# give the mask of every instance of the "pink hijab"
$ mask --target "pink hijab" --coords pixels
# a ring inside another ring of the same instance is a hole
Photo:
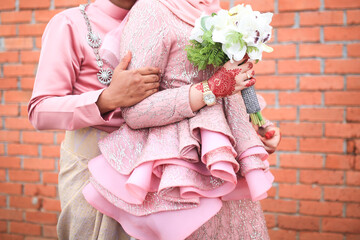
[[[220,11],[220,0],[158,0],[179,18],[183,21],[193,26],[195,25],[195,20],[200,17],[202,13],[210,14],[216,12]],[[118,65],[120,61],[120,57],[119,44],[116,44],[119,40],[121,36],[123,28],[128,18],[128,13],[120,25],[115,29],[106,34],[105,38],[100,50],[100,53],[103,59],[114,69]]]
[[[195,25],[195,20],[200,17],[202,13],[210,14],[216,12],[217,12],[221,9],[220,6],[220,1],[218,0],[158,0],[164,5],[179,18],[185,22],[193,26]]]

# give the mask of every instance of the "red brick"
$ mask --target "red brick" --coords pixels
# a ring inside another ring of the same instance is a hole
[[[347,122],[360,122],[360,108],[347,108],[346,113],[346,118]]]
[[[325,11],[323,12],[300,12],[300,25],[303,26],[308,26],[327,25],[343,25],[344,14],[343,11]]]
[[[49,145],[43,145],[42,148],[42,156],[47,157],[60,157],[60,146],[58,145],[53,146]]]
[[[296,87],[296,77],[294,76],[258,76],[260,77],[255,76],[257,81],[256,84],[256,89],[259,90],[268,90],[272,89],[277,90],[288,90],[295,89]]]
[[[53,237],[57,239],[57,233],[56,226],[50,226],[44,225],[43,228],[43,233],[44,237]]]
[[[36,24],[32,23],[33,24],[22,24],[18,26],[18,35],[21,36],[42,36],[43,33],[45,29],[46,25],[46,24],[43,23],[39,24],[40,23]]]
[[[53,213],[49,213],[39,212],[28,211],[27,213],[26,211],[26,221],[28,222],[39,223],[52,224],[56,224],[57,220],[57,215]]]
[[[321,4],[320,0],[307,0],[297,1],[279,0],[278,2],[279,10],[280,12],[285,11],[293,11],[312,10],[317,10],[319,9]]]
[[[348,10],[347,13],[347,23],[348,25],[355,24],[359,24],[360,22],[360,20],[358,16],[359,16],[360,12],[360,10],[356,9],[358,10]]]
[[[63,131],[57,131],[56,134],[56,144],[61,144],[61,143],[65,138],[65,132]]]
[[[340,108],[300,108],[300,120],[302,121],[323,122],[323,121],[330,122],[342,122],[344,118],[344,109]]]
[[[353,138],[360,138],[360,124],[358,123],[349,123],[345,124],[341,123],[326,123],[325,126],[325,136],[330,137],[334,137]]]
[[[6,174],[5,170],[1,169],[0,170],[0,182],[2,182],[6,181]]]
[[[327,200],[333,201],[352,202],[360,202],[360,189],[358,188],[354,188],[346,187],[348,188],[336,187],[324,187],[324,199]]]
[[[272,173],[275,177],[275,181],[279,183],[296,183],[297,179],[296,180],[297,172],[298,171],[291,169],[272,169],[271,171]]]
[[[0,7],[0,10],[14,10],[15,8],[15,0],[2,0]]]
[[[21,102],[26,103],[30,100],[31,96],[32,93],[29,91],[6,91],[4,95],[4,98],[6,102],[10,103],[12,102],[17,103]]]
[[[30,11],[17,11],[15,12],[2,12],[1,15],[1,21],[3,24],[14,23],[29,23],[31,20],[32,16],[32,12]]]
[[[320,72],[320,62],[319,60],[315,60],[309,59],[311,60],[279,60],[278,63],[278,73],[281,74],[289,74],[302,73],[306,73],[319,74]]]
[[[295,23],[295,13],[286,12],[284,13],[278,13],[273,15],[273,19],[272,20],[271,25],[276,28],[281,27],[289,27],[294,25]]]
[[[0,80],[1,81],[1,85],[0,89],[10,90],[13,89],[17,89],[18,87],[18,80],[15,78],[4,78]],[[3,112],[2,110],[1,112]]]
[[[355,204],[349,203],[347,204],[346,205],[346,217],[349,217],[360,218],[360,204]]]
[[[352,91],[342,92],[330,91],[324,93],[325,97],[325,104],[328,105],[343,105],[354,106],[358,106],[360,101],[360,92]]]
[[[337,216],[341,217],[343,212],[343,205],[342,203],[332,202],[327,202],[307,201],[302,201],[301,200],[300,205],[299,213],[304,215],[323,216]]]
[[[19,4],[20,9],[34,9],[49,8],[50,6],[50,0],[28,0],[26,1],[20,1],[20,6]]]
[[[2,234],[0,232],[0,239],[3,240],[24,240],[24,236],[12,234],[4,234],[6,233]]]
[[[58,13],[62,11],[62,9],[56,9],[52,10],[36,10],[35,13],[35,21],[38,22],[42,22],[46,23],[49,22],[50,19]]]
[[[302,136],[306,137],[307,136],[314,137],[318,137],[322,136],[323,128],[321,123],[293,123],[285,122],[280,124],[280,128],[281,130],[282,136]]]
[[[325,41],[346,41],[359,40],[360,38],[360,27],[358,26],[349,26],[345,27],[343,26],[339,27],[335,26],[337,27],[324,27],[324,37]]]
[[[279,42],[319,42],[320,40],[320,28],[318,27],[303,27],[301,28],[279,28],[277,31],[277,38]]]
[[[32,49],[33,47],[33,39],[30,37],[18,37],[14,38],[6,38],[4,39],[5,43],[5,47],[7,50],[11,50],[28,49]]]
[[[360,73],[360,60],[356,59],[344,59],[346,60],[338,59],[327,59],[329,60],[325,60],[325,71],[326,73],[345,74],[355,73],[354,74]]]
[[[28,143],[45,144],[53,144],[54,142],[54,134],[51,132],[45,132],[23,131],[22,134],[22,139],[24,143]]]
[[[317,152],[336,153],[342,153],[344,150],[344,143],[343,139],[336,139],[316,138],[302,138],[304,139],[300,139],[300,151],[311,152]]]
[[[15,210],[5,209],[0,208],[0,219],[5,220],[15,220],[19,221],[22,220],[22,211]]]
[[[55,6],[56,8],[65,7],[73,7],[80,6],[78,5],[85,3],[81,0],[55,0]]]
[[[359,229],[360,223],[360,219],[355,219],[337,218],[323,218],[322,223],[322,227],[323,231],[331,232],[350,233],[360,233],[360,227]]]
[[[274,74],[275,72],[275,61],[273,60],[264,60],[254,65],[255,74],[256,73],[258,77],[258,75],[262,75],[266,74],[267,75]]]
[[[21,222],[11,222],[10,225],[10,230],[12,233],[16,233],[28,235],[37,235],[35,236],[41,235],[41,226],[36,224],[27,223]]]
[[[42,205],[43,209],[47,211],[51,211],[60,212],[61,210],[60,201],[56,199],[50,198],[43,198]]]
[[[280,142],[279,146],[277,148],[278,151],[296,151],[297,149],[297,140],[298,139],[294,138],[283,137]]]
[[[264,214],[267,227],[268,228],[272,228],[276,226],[276,222],[275,215],[266,214],[266,213]]]
[[[263,0],[259,1],[247,0],[242,0],[238,1],[235,1],[234,6],[238,4],[249,4],[251,5],[253,10],[256,10],[262,12],[274,11],[274,0]]]
[[[296,201],[292,201],[276,199],[268,199],[270,198],[261,201],[261,205],[263,209],[265,212],[284,213],[296,213],[297,209],[297,205]]]
[[[5,193],[11,195],[17,194],[21,194],[22,192],[22,185],[17,183],[7,183],[9,182],[1,183],[0,181],[0,193]]]
[[[295,58],[296,56],[296,45],[294,44],[276,45],[273,45],[272,43],[271,47],[275,50],[270,54],[264,55],[264,59],[282,59]],[[278,75],[277,77],[279,77]]]
[[[300,172],[300,183],[309,184],[331,185],[342,185],[344,182],[344,175],[343,171],[339,171],[321,170],[303,170],[301,171]]]
[[[356,155],[360,153],[360,139],[349,139],[345,140],[347,141],[347,152],[348,154],[352,154]]]
[[[55,170],[55,161],[54,159],[44,158],[24,158],[23,163],[23,165],[24,169],[43,170]]]
[[[326,156],[326,162],[325,167],[328,169],[341,169],[346,170],[353,169],[355,165],[355,157],[350,155],[330,155],[330,154]]]
[[[23,64],[21,65],[7,65],[3,66],[4,71],[3,69],[4,76],[10,77],[23,76],[34,76],[35,70],[36,68],[34,64]]]
[[[0,111],[2,114],[2,116],[18,116],[19,112],[18,109],[18,105],[14,104],[8,104],[4,105],[0,105]]]
[[[283,168],[292,168],[311,169],[321,169],[323,166],[324,158],[322,155],[308,154],[281,154],[280,157],[280,167]]]
[[[10,170],[9,173],[9,177],[10,181],[19,182],[38,182],[40,179],[40,175],[38,171],[34,171],[16,170]]]
[[[19,60],[19,53],[16,51],[8,51],[6,52],[0,52],[0,63],[17,63]],[[4,80],[5,79],[1,79],[0,81],[3,82]],[[0,87],[3,88],[3,86]]]
[[[8,144],[8,154],[11,155],[20,155],[33,156],[37,156],[38,154],[38,147],[37,145],[23,144],[18,144],[12,143],[14,144]]]
[[[270,239],[279,240],[296,240],[296,233],[295,231],[283,230],[274,230],[270,229],[268,230],[270,238]]]
[[[17,157],[1,156],[0,157],[0,168],[10,168],[17,169],[21,167],[21,159]]]
[[[360,234],[346,234],[346,240],[359,240],[360,236]]]
[[[299,56],[302,57],[318,57],[329,58],[342,57],[343,53],[343,48],[342,44],[300,44],[299,49]]]
[[[325,0],[324,5],[326,9],[335,9],[358,8],[360,7],[360,2],[352,0],[344,0],[340,1],[336,0]]]
[[[3,221],[0,221],[0,233],[3,232],[7,232],[7,222]]]
[[[360,186],[360,172],[351,171],[347,171],[349,172],[346,172],[346,184],[350,186]]]
[[[285,229],[304,230],[319,230],[320,224],[320,218],[316,217],[302,216],[296,216],[282,215],[278,215],[278,223],[279,227]]]
[[[316,232],[300,232],[300,240],[336,240],[343,240],[343,235],[341,234],[332,233]]]
[[[39,60],[40,52],[38,51],[21,51],[21,62],[24,63],[37,63]]]
[[[274,121],[292,120],[296,120],[297,116],[297,109],[294,107],[284,107],[280,108],[265,108],[262,112],[264,116],[266,116],[267,119]]]
[[[23,77],[21,79],[21,88],[24,90],[33,90],[33,89],[35,78],[33,77],[29,78]]]
[[[342,90],[344,87],[344,78],[341,76],[302,76],[304,77],[300,77],[300,89],[305,90]]]
[[[55,186],[45,185],[30,184],[26,184],[24,187],[24,189],[25,195],[32,196],[38,196],[55,197],[56,195],[56,188]]]
[[[358,76],[348,76],[347,79],[347,90],[360,90],[360,77]]]
[[[7,205],[7,196],[3,195],[0,195],[0,207],[6,207]]]
[[[12,37],[17,36],[16,25],[0,25],[0,37]]]
[[[10,199],[10,207],[14,208],[29,209],[39,209],[40,207],[40,201],[33,197],[19,196],[11,196]]]
[[[280,105],[320,105],[322,101],[322,94],[319,92],[279,92],[279,101]]]
[[[58,173],[52,172],[44,172],[42,173],[43,175],[43,183],[59,184],[58,183]]]
[[[33,127],[27,118],[11,118],[9,117],[5,119],[5,125],[7,129],[12,130],[22,130],[24,129],[31,130],[35,129]]]
[[[302,185],[301,185],[279,184],[279,197],[282,198],[298,199],[315,200],[319,200],[321,196],[321,188],[317,186],[303,185]]]
[[[261,93],[259,92],[261,95],[265,100],[268,106],[270,105],[274,105],[275,103],[276,96],[275,93],[269,93],[261,92]]]
[[[17,142],[15,143],[19,142],[20,138],[20,133],[17,131],[8,131],[4,130],[0,132],[0,141],[13,142]],[[0,108],[1,110],[1,106]]]

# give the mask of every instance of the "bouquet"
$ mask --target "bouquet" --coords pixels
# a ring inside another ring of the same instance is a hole
[[[271,34],[272,28],[270,24],[273,14],[271,13],[261,13],[257,11],[253,11],[250,5],[241,4],[234,7],[229,10],[221,10],[217,13],[214,13],[210,16],[204,14],[196,20],[195,25],[190,36],[190,44],[185,48],[189,61],[195,65],[201,70],[210,65],[217,67],[224,65],[228,61],[240,61],[247,54],[249,58],[257,63],[262,57],[263,52],[271,52],[274,50],[265,44],[271,39]],[[265,123],[260,111],[261,110],[253,86],[241,91],[247,111],[254,125],[263,126]]]

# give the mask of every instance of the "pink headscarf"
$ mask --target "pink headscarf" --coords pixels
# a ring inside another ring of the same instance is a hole
[[[164,5],[179,18],[185,22],[193,26],[195,25],[195,20],[200,17],[202,13],[210,14],[213,13],[217,12],[221,9],[220,6],[220,1],[218,0],[158,0]]]

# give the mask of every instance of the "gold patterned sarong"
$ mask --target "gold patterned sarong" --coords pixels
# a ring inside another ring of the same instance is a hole
[[[60,164],[59,183],[58,187],[62,210],[58,220],[57,230],[59,240],[129,240],[130,238],[124,231],[119,223],[107,216],[99,212],[88,203],[83,196],[82,189],[89,181],[90,174],[88,170],[88,161],[100,154],[98,146],[98,141],[109,134],[107,133],[90,127],[74,131],[67,131],[61,146]]]

